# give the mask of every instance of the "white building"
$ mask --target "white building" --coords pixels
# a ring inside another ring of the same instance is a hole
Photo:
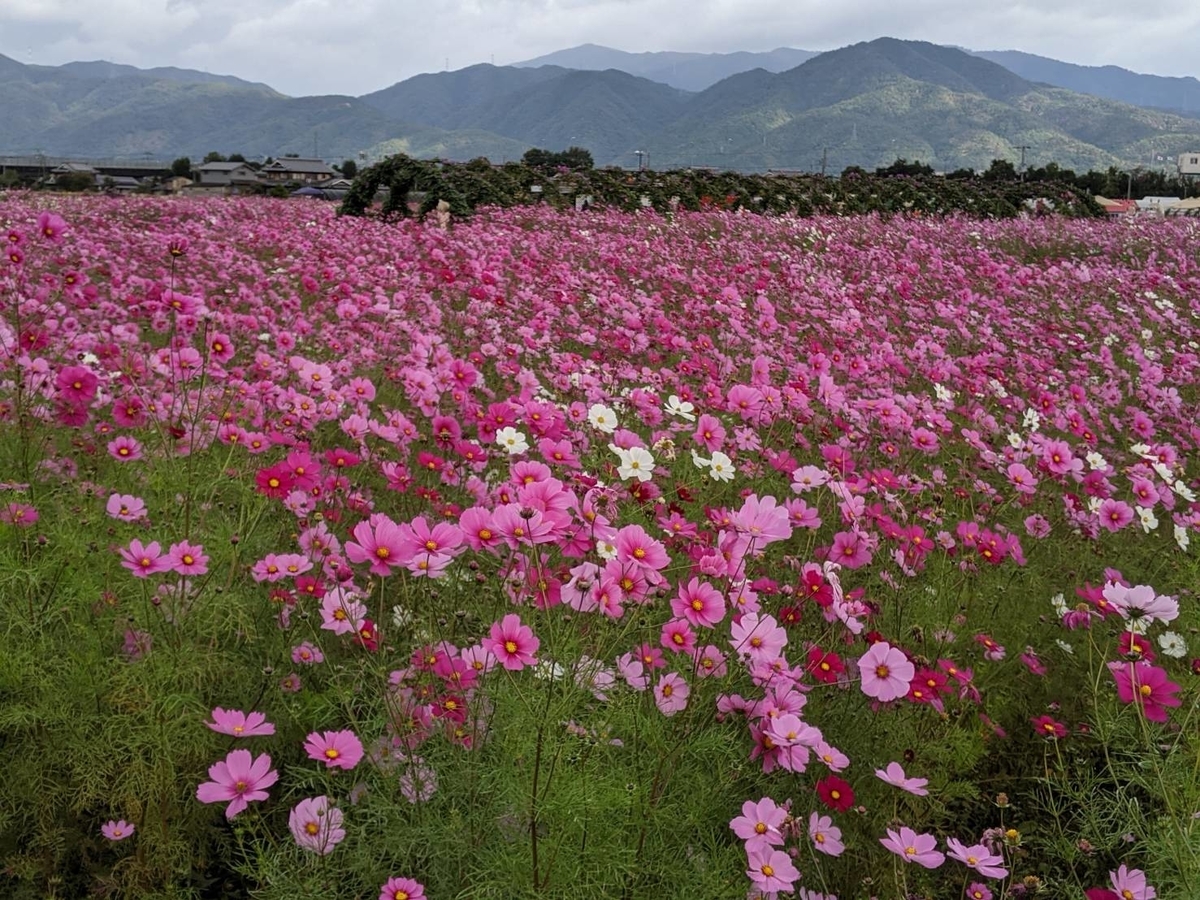
[[[1180,153],[1177,158],[1178,172],[1180,176],[1200,176],[1200,151],[1192,152]]]

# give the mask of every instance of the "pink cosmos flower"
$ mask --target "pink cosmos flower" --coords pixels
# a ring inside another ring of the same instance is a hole
[[[829,559],[849,569],[857,569],[870,563],[872,555],[868,542],[863,535],[856,531],[841,531],[835,534],[832,547],[829,552]]]
[[[40,517],[35,507],[25,503],[11,502],[0,508],[0,522],[20,527],[29,527],[38,521]]]
[[[654,689],[655,702],[659,710],[667,717],[671,717],[686,707],[690,691],[688,684],[676,673],[670,672],[660,677]]]
[[[936,849],[937,840],[932,834],[918,834],[910,828],[902,826],[898,832],[887,828],[888,837],[879,840],[882,845],[908,863],[917,863],[929,869],[937,868],[945,861],[945,855]]]
[[[128,436],[122,435],[109,442],[107,448],[109,455],[118,461],[125,462],[136,461],[143,457],[141,445],[136,439]]]
[[[761,893],[771,894],[777,892],[791,892],[800,875],[786,852],[766,846],[748,850],[748,859],[749,867],[746,874]]]
[[[266,721],[265,714],[257,712],[246,713],[238,710],[228,710],[218,707],[212,710],[213,721],[204,723],[213,731],[241,738],[246,737],[270,735],[275,733],[275,725]]]
[[[115,842],[124,840],[132,835],[136,829],[134,825],[123,820],[110,820],[100,827],[102,836],[111,841]]]
[[[677,596],[671,600],[671,608],[674,615],[684,619],[693,626],[712,628],[724,618],[726,611],[725,600],[721,593],[709,583],[694,577],[685,585],[681,584]]]
[[[876,769],[875,774],[883,781],[917,796],[927,796],[929,792],[924,788],[929,779],[907,777],[901,765],[894,761],[889,763],[885,770]]]
[[[322,629],[329,630],[336,634],[357,633],[363,625],[367,612],[367,607],[353,594],[349,594],[341,588],[335,588],[327,593],[322,599],[321,611],[322,617]]]
[[[389,879],[382,887],[378,900],[427,900],[423,885],[413,879],[394,877]]]
[[[106,511],[109,516],[124,521],[131,522],[138,521],[146,516],[146,506],[143,500],[132,495],[120,494],[112,494],[108,500],[106,506]]]
[[[537,662],[535,655],[541,643],[529,627],[522,624],[519,615],[509,614],[492,626],[488,637],[480,641],[483,648],[493,654],[504,668],[511,671],[518,671]]]
[[[354,541],[347,541],[343,549],[347,557],[353,563],[369,563],[371,573],[382,576],[390,575],[393,568],[406,566],[410,558],[404,554],[404,534],[400,526],[385,516],[375,515],[368,520],[358,523],[353,530]]]
[[[81,366],[68,366],[61,370],[55,378],[55,386],[61,398],[74,406],[83,406],[89,403],[96,395],[99,381],[96,375],[88,368]]]
[[[772,616],[750,612],[743,615],[731,625],[731,637],[730,644],[739,656],[747,657],[756,662],[769,662],[779,657],[788,641],[786,631],[780,627]]]
[[[301,800],[291,811],[289,818],[289,828],[298,846],[322,856],[328,854],[347,836],[343,826],[343,815],[340,809],[330,805],[328,798],[323,796]]]
[[[967,847],[955,838],[951,837],[946,839],[946,844],[950,851],[949,856],[967,866],[986,878],[1006,878],[1009,870],[1003,866],[1004,861],[1003,857],[992,853],[988,847],[982,843]]]
[[[741,815],[730,821],[730,827],[745,843],[747,850],[764,846],[781,845],[785,842],[781,829],[788,814],[787,808],[778,806],[769,796],[757,801],[748,800],[743,803]]]
[[[349,730],[314,732],[309,734],[304,745],[309,758],[326,763],[327,768],[353,769],[362,758],[364,753],[363,746],[355,734]]]
[[[225,760],[217,762],[209,768],[209,775],[212,780],[199,785],[196,796],[201,803],[230,802],[225,812],[228,820],[247,808],[249,802],[267,800],[268,794],[267,789],[278,780],[278,772],[270,769],[272,759],[266,753],[253,758],[248,750],[238,749],[229,752]]]
[[[144,578],[170,570],[171,563],[168,557],[162,554],[161,547],[158,542],[152,542],[144,546],[140,540],[135,539],[130,542],[129,548],[119,548],[119,553],[123,560],[122,565],[133,573],[135,577]]]
[[[174,543],[168,552],[167,557],[171,568],[179,574],[184,575],[202,575],[207,573],[209,557],[203,553],[203,546],[185,541]]]
[[[809,818],[808,833],[815,849],[820,852],[835,857],[840,855],[844,850],[840,829],[833,825],[833,821],[831,817],[812,812]]]
[[[1097,511],[1099,522],[1102,527],[1111,532],[1117,532],[1129,525],[1135,517],[1134,509],[1123,501],[1110,498],[1102,501]]]
[[[318,664],[324,661],[324,657],[322,651],[317,647],[309,642],[304,642],[292,648],[291,658],[295,664],[302,665],[313,665]]]
[[[865,695],[881,702],[887,702],[905,696],[908,692],[910,683],[915,674],[915,668],[900,650],[883,641],[879,641],[873,644],[857,662],[861,677],[860,687]]]
[[[1147,663],[1125,663],[1113,662],[1108,665],[1117,687],[1119,700],[1127,704],[1136,704],[1150,721],[1166,722],[1168,718],[1167,707],[1179,707],[1182,701],[1177,695],[1181,688],[1179,684],[1170,681],[1165,670]]]

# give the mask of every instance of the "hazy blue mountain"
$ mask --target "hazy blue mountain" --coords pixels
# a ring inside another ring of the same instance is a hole
[[[1026,145],[1026,163],[1033,165],[1054,161],[1066,167],[1086,168],[1133,163],[1200,144],[1200,122],[1030,82],[992,62],[946,46],[884,38],[826,53],[783,73],[752,72],[734,76],[693,97],[685,113],[646,141],[655,166],[694,165],[750,169],[822,167],[834,174],[849,165],[880,166],[899,158],[922,161],[940,170],[986,167],[994,157],[1020,161],[1020,146]]]
[[[700,91],[732,75],[758,68],[771,72],[780,72],[794,67],[817,55],[817,52],[791,48],[779,48],[767,52],[694,53],[670,51],[631,53],[593,44],[583,45],[513,64],[518,69],[551,65],[572,69],[600,71],[614,69],[689,91]]]
[[[969,51],[977,56],[999,64],[1026,79],[1143,107],[1159,108],[1191,116],[1200,116],[1200,81],[1193,77],[1171,77],[1137,73],[1111,65],[1096,67],[1078,65],[1018,51]]]
[[[581,71],[548,66],[533,69],[479,65],[454,72],[420,75],[361,99],[398,120],[453,129],[478,129],[549,149],[563,149],[575,145],[587,147],[598,162],[621,161],[628,165],[644,137],[682,114],[693,95],[665,85],[619,71]]]

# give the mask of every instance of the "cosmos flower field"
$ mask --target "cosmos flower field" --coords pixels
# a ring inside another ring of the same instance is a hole
[[[490,211],[451,225],[342,218],[320,203],[10,196],[0,201],[0,632],[0,893],[22,897],[216,898],[829,898],[1178,897],[1200,881],[1200,749],[1197,730],[1200,439],[1200,229],[1195,222],[767,217],[735,213]]]

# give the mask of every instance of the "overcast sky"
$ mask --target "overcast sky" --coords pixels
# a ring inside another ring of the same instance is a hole
[[[21,62],[52,65],[75,60],[102,59],[144,67],[175,65],[265,82],[288,95],[339,93],[362,95],[416,74],[489,62],[506,64],[588,42],[625,50],[760,51],[782,46],[823,51],[882,36],[933,41],[976,49],[1015,49],[1088,65],[1114,64],[1145,73],[1200,76],[1200,3],[1195,0],[803,0],[341,0],[0,0],[0,52]]]

